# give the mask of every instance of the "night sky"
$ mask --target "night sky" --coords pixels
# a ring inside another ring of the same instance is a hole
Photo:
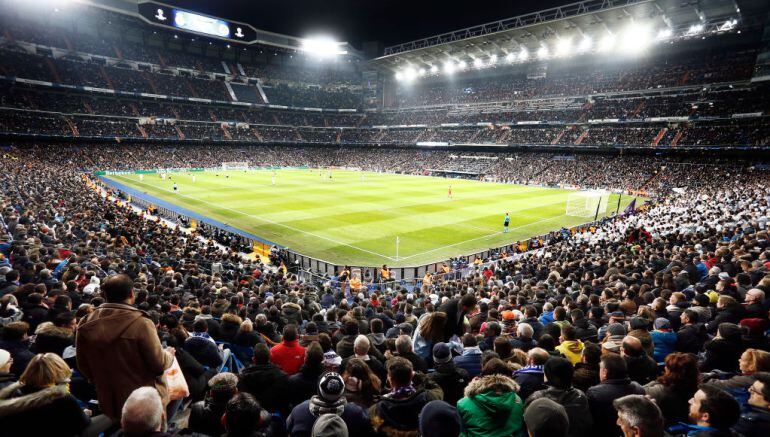
[[[510,0],[502,1],[486,0],[464,1],[414,0],[383,0],[379,1],[363,0],[164,0],[165,3],[215,16],[249,23],[260,29],[301,37],[319,34],[331,35],[338,40],[347,41],[358,47],[365,41],[379,41],[387,46],[422,38],[437,34],[544,9],[572,2],[561,0]]]

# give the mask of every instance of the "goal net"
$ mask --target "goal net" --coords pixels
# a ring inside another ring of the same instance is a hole
[[[221,167],[223,171],[234,170],[245,170],[249,169],[249,162],[245,161],[236,161],[232,162],[223,162],[221,166]]]
[[[566,215],[580,217],[593,218],[597,213],[601,216],[606,213],[609,200],[609,193],[604,191],[580,191],[569,194],[567,200]]]

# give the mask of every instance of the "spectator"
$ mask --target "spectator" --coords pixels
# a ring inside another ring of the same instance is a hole
[[[637,395],[627,395],[613,401],[613,406],[617,410],[618,420],[618,425],[623,433],[624,437],[652,437],[664,435],[664,425],[661,411],[655,403],[645,396]]]
[[[750,395],[748,402],[749,410],[742,415],[733,430],[746,437],[752,437],[767,436],[770,432],[770,373],[764,372],[754,374],[755,381],[749,389]]]
[[[452,299],[445,302],[439,307],[438,311],[447,314],[444,333],[442,341],[449,342],[454,337],[461,338],[465,332],[465,317],[473,312],[476,308],[477,304],[477,300],[474,293],[467,293],[460,299]]]
[[[491,374],[474,379],[465,389],[465,397],[458,401],[457,408],[463,424],[464,433],[470,435],[501,436],[508,436],[518,434],[523,428],[523,417],[524,407],[523,402],[517,394],[518,384],[509,377],[495,374]]]
[[[564,437],[568,436],[569,428],[569,420],[566,411],[562,406],[548,398],[540,398],[529,404],[524,413],[523,418],[527,428],[530,437]]]
[[[513,349],[519,349],[527,353],[531,349],[537,346],[537,343],[534,339],[534,330],[528,323],[520,322],[516,328],[516,332],[517,336],[510,339],[510,342]]]
[[[600,362],[600,384],[588,389],[587,396],[594,423],[594,429],[598,435],[609,436],[621,436],[621,431],[617,424],[617,413],[612,404],[614,399],[631,394],[644,394],[644,389],[637,383],[629,379],[625,360],[620,356],[612,354],[603,355]]]
[[[11,367],[13,363],[13,359],[10,353],[6,350],[0,349],[0,390],[9,385],[13,384],[17,379],[14,374],[10,372]]]
[[[643,385],[654,379],[657,374],[657,363],[650,357],[646,353],[642,346],[641,342],[638,338],[628,335],[623,340],[621,350],[621,356],[625,359],[628,370],[628,375],[631,380]]]
[[[379,435],[399,435],[403,433],[416,433],[419,426],[419,413],[428,402],[439,399],[443,396],[440,388],[430,389],[416,387],[413,383],[415,375],[411,361],[401,357],[394,357],[388,360],[388,381],[392,391],[382,396],[384,397],[369,409],[369,418],[375,433]]]
[[[323,352],[320,345],[317,341],[312,341],[305,350],[305,360],[298,372],[288,377],[288,386],[290,394],[290,400],[292,405],[296,405],[316,394],[316,390],[318,381],[324,371],[323,360]]]
[[[209,391],[203,401],[196,402],[191,406],[188,427],[193,432],[209,435],[217,436],[222,435],[225,431],[221,418],[225,411],[227,404],[237,393],[238,378],[235,374],[227,372],[214,375],[208,382]]]
[[[398,356],[406,359],[411,362],[415,371],[422,373],[428,373],[428,365],[422,358],[413,352],[412,347],[412,343],[410,337],[407,335],[401,334],[396,340],[396,349]]]
[[[469,333],[462,336],[462,345],[463,347],[461,355],[453,358],[453,361],[457,367],[466,371],[471,379],[477,376],[481,373],[481,362],[482,354],[480,349],[477,344],[477,340],[475,336]]]
[[[121,421],[121,428],[122,436],[129,437],[153,437],[168,436],[162,430],[165,426],[165,409],[162,403],[160,396],[154,387],[140,387],[133,391],[126,400],[122,408]]]
[[[669,428],[669,432],[674,433],[684,432],[689,435],[728,436],[733,436],[730,428],[738,421],[740,414],[740,408],[738,402],[726,392],[712,385],[702,383],[693,397],[689,402],[689,416],[691,425],[682,424]]]
[[[589,436],[592,423],[592,419],[586,395],[581,391],[572,387],[572,380],[574,372],[574,368],[568,359],[561,358],[551,358],[544,365],[545,378],[548,388],[534,392],[526,401],[527,407],[536,400],[542,398],[549,398],[564,408],[569,419],[569,430],[567,435],[571,437]]]
[[[450,347],[445,343],[440,342],[435,345],[432,352],[434,365],[434,371],[428,375],[433,381],[441,387],[444,395],[443,400],[452,405],[456,405],[459,400],[463,397],[464,389],[470,381],[470,377],[467,371],[458,367],[453,361]]]
[[[671,426],[679,422],[687,422],[688,412],[688,402],[697,390],[699,379],[699,375],[696,358],[692,355],[677,352],[668,355],[665,361],[664,373],[654,381],[645,386],[646,395],[654,399],[666,418],[666,426]]]
[[[26,322],[19,321],[10,323],[4,326],[0,336],[0,347],[11,354],[12,362],[10,372],[16,375],[20,375],[24,371],[34,355],[36,355],[29,350],[28,337],[27,335],[29,326]]]
[[[682,352],[697,354],[702,348],[707,338],[704,325],[698,322],[698,313],[691,309],[685,309],[681,315],[681,327],[677,332],[677,343],[676,350]]]
[[[120,274],[108,278],[104,281],[102,289],[107,301],[79,323],[76,341],[77,360],[78,370],[95,385],[101,411],[114,421],[119,421],[123,403],[136,388],[147,386],[156,387],[165,406],[168,402],[167,388],[163,375],[164,370],[172,365],[175,351],[172,347],[163,351],[154,324],[146,313],[132,306],[134,302],[133,281],[126,275]]]
[[[346,398],[348,402],[357,404],[366,410],[376,403],[379,398],[382,388],[382,381],[363,360],[356,358],[348,360],[343,374],[343,378],[345,382]]]
[[[219,369],[224,363],[224,353],[217,345],[214,339],[208,334],[209,324],[205,319],[195,320],[193,327],[193,332],[184,342],[183,348],[194,357],[197,361],[203,365],[213,369]]]
[[[655,318],[654,325],[655,330],[651,332],[654,346],[654,353],[653,357],[656,362],[661,363],[665,360],[666,356],[676,350],[677,338],[677,333],[672,331],[671,328],[670,321],[666,318]]]
[[[738,362],[743,351],[741,340],[741,330],[739,326],[728,322],[724,322],[719,325],[716,337],[705,344],[705,358],[700,365],[700,369],[705,372],[715,370],[719,370],[730,373],[736,373],[738,370]]]
[[[272,413],[276,412],[287,413],[289,409],[288,376],[278,367],[270,362],[270,349],[264,344],[258,344],[255,349],[253,363],[242,370],[239,378],[238,387],[239,392],[245,392],[251,394],[264,409]]]
[[[311,433],[312,437],[346,437],[349,435],[347,426],[341,417],[335,414],[330,413],[320,416],[314,423]]]
[[[299,371],[305,359],[305,348],[299,345],[297,329],[296,325],[290,324],[284,327],[283,332],[283,339],[281,343],[273,347],[270,351],[270,361],[280,367],[282,371],[288,375],[294,375]]]
[[[717,387],[726,391],[736,398],[743,408],[748,403],[749,394],[748,389],[753,383],[753,375],[758,372],[770,372],[770,352],[762,351],[755,349],[747,349],[741,356],[739,360],[739,369],[741,373],[724,380],[716,380],[710,381],[711,385]]]
[[[270,431],[269,416],[266,411],[261,408],[259,403],[255,397],[248,393],[238,393],[229,400],[225,409],[225,413],[222,417],[222,422],[226,431],[224,436],[229,437],[254,437],[264,436],[272,434]]]
[[[556,349],[564,355],[569,360],[572,365],[574,365],[580,361],[582,357],[582,351],[584,346],[582,341],[576,339],[576,329],[570,325],[565,325],[561,327],[561,333],[560,344]]]
[[[322,376],[318,383],[318,394],[294,407],[286,421],[287,431],[291,437],[310,437],[315,424],[323,414],[334,414],[342,418],[347,426],[348,432],[352,435],[364,435],[368,432],[371,432],[365,410],[359,405],[352,403],[348,403],[344,395],[345,391],[345,383],[342,377],[337,373],[329,372]]]
[[[519,385],[518,393],[523,400],[527,401],[531,394],[539,390],[545,389],[544,378],[544,364],[549,360],[549,355],[544,349],[538,348],[533,348],[528,353],[528,362],[526,366],[513,372],[513,379]]]
[[[573,376],[573,386],[585,393],[591,387],[600,383],[600,378],[599,376],[600,370],[601,347],[593,343],[586,343],[582,353],[581,361],[575,365],[575,372]]]
[[[418,327],[413,336],[413,348],[415,353],[427,363],[428,367],[433,367],[432,349],[435,344],[442,342],[445,330],[445,326],[447,322],[447,315],[439,310],[425,315],[420,320]]]
[[[441,400],[434,400],[427,403],[423,408],[419,416],[419,433],[424,436],[431,435],[435,435],[445,437],[458,437],[462,430],[462,424],[456,408],[449,403]]]

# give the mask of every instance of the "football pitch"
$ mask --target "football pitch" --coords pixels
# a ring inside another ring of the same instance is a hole
[[[162,180],[158,174],[146,174],[141,181],[139,174],[113,175],[107,177],[157,198],[234,227],[302,254],[333,263],[363,266],[417,266],[501,246],[559,229],[587,222],[589,218],[566,216],[565,211],[569,190],[433,177],[335,170],[330,180],[325,171],[311,170],[279,170],[276,174],[276,184],[272,184],[273,171],[259,170],[218,172],[172,173],[172,180]],[[618,195],[612,194],[606,214],[614,212],[618,204]],[[509,233],[502,233],[505,212],[510,212]],[[621,211],[633,198],[623,195],[620,206]],[[178,184],[178,192],[173,191],[173,182]],[[448,195],[449,185],[453,191],[452,199]]]

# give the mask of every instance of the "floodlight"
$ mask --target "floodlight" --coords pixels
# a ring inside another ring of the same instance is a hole
[[[417,76],[417,72],[414,68],[410,67],[404,71],[404,76],[405,80],[410,81],[414,80]]]
[[[484,64],[482,59],[480,58],[475,58],[473,62],[474,67],[478,68],[483,67]]]
[[[615,43],[615,38],[612,34],[608,34],[601,39],[599,43],[598,50],[602,52],[605,52],[610,50],[614,47]]]
[[[398,82],[399,81],[403,80],[403,73],[401,71],[397,71],[395,74],[395,78]]]
[[[506,55],[505,60],[510,63],[514,61],[516,57],[516,55],[515,54],[511,52]]]
[[[572,43],[570,38],[566,38],[562,39],[559,39],[556,44],[556,56],[566,56],[570,52],[572,47]]]
[[[660,40],[664,40],[669,38],[673,35],[673,31],[669,28],[665,28],[660,30],[657,34],[657,39]]]
[[[420,76],[424,76],[426,73],[426,72],[425,68],[420,68],[418,71],[418,75]]]
[[[444,70],[447,74],[451,74],[454,73],[455,69],[455,65],[454,64],[452,61],[446,61],[444,64]]]
[[[467,63],[463,60],[460,60],[457,65],[458,69],[462,70],[466,68],[467,67]]]
[[[584,37],[579,44],[578,49],[578,53],[582,53],[586,52],[590,50],[592,46],[592,39],[588,36],[584,36]]]
[[[489,58],[489,64],[494,64],[496,63],[498,58],[496,54],[492,54]]]
[[[520,61],[524,61],[528,59],[529,55],[529,54],[528,50],[524,47],[523,46],[521,50],[519,53],[518,57]]]
[[[540,59],[544,59],[548,57],[549,53],[547,46],[543,45],[538,50],[537,54]]]
[[[626,51],[633,52],[638,52],[643,51],[650,45],[651,40],[648,28],[642,25],[636,24],[632,24],[623,31],[621,42],[621,48]]]
[[[343,55],[348,53],[340,47],[345,44],[338,42],[328,37],[317,37],[315,38],[310,38],[301,40],[300,50],[307,52],[311,55],[321,58],[333,57],[337,55]]]
[[[689,27],[687,32],[685,33],[688,35],[695,35],[700,33],[704,31],[704,26],[701,24],[694,24]]]
[[[438,67],[436,65],[432,65],[430,68],[430,72],[433,74],[437,73],[438,71]]]

